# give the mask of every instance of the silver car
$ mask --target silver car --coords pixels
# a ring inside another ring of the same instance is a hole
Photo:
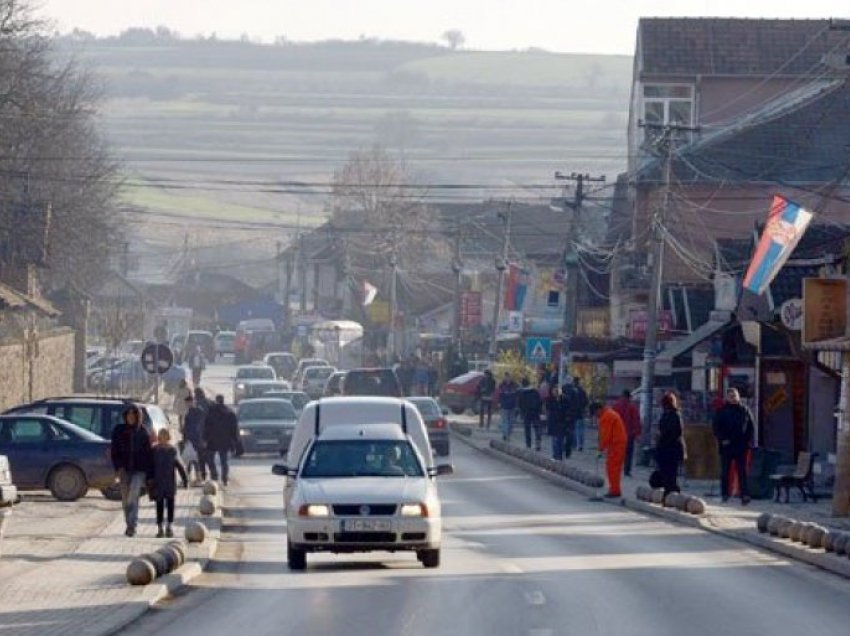
[[[287,400],[271,398],[243,399],[238,408],[239,430],[243,448],[248,453],[262,453],[267,452],[276,454],[288,450],[289,445],[298,417],[291,402]]]

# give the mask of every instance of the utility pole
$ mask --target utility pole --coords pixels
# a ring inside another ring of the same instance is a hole
[[[504,227],[504,237],[501,255],[497,256],[495,260],[495,267],[498,273],[496,292],[494,300],[494,305],[493,320],[488,357],[491,363],[495,363],[498,352],[498,336],[501,308],[503,301],[502,297],[504,282],[505,271],[508,266],[510,242],[512,223],[512,202],[509,201],[505,212],[499,212],[498,217],[503,221]]]
[[[675,151],[675,134],[681,132],[694,132],[700,129],[676,124],[657,125],[640,122],[639,126],[648,129],[661,131],[662,133],[657,143],[665,155],[663,170],[663,189],[662,200],[650,219],[652,234],[652,257],[649,264],[651,271],[647,309],[647,325],[646,329],[641,382],[641,393],[640,414],[643,425],[642,442],[646,446],[652,438],[653,426],[653,398],[652,391],[654,384],[658,323],[663,273],[663,263],[665,242],[662,231],[663,225],[670,207],[672,172],[672,163]]]
[[[394,244],[389,262],[391,269],[390,300],[390,310],[388,340],[388,364],[393,364],[396,353],[396,324],[397,302],[397,258]]]
[[[585,182],[605,182],[605,176],[592,177],[588,174],[572,173],[568,176],[556,171],[555,180],[571,181],[576,183],[574,198],[571,202],[564,196],[563,203],[573,210],[573,218],[568,233],[564,254],[565,276],[565,298],[562,345],[559,369],[559,378],[562,384],[566,380],[571,360],[571,339],[576,335],[577,327],[578,296],[579,282],[579,259],[576,247],[576,242],[579,237],[582,207],[585,198],[584,187]]]
[[[463,264],[461,256],[461,247],[463,235],[462,227],[458,227],[455,234],[454,251],[454,257],[452,263],[452,270],[455,276],[454,301],[454,310],[452,330],[452,342],[456,354],[459,354],[461,349],[461,320],[462,278]]]
[[[302,314],[306,313],[307,299],[307,268],[303,233],[299,233],[298,263],[299,267],[299,278],[300,296],[299,309]]]

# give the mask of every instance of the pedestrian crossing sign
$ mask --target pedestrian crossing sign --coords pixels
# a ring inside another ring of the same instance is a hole
[[[537,364],[551,362],[552,344],[550,338],[527,338],[526,343],[526,361]]]

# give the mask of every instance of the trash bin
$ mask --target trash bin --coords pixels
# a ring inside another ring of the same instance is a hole
[[[782,459],[782,453],[776,449],[760,448],[753,449],[749,469],[748,484],[751,497],[758,499],[767,499],[773,496],[773,487],[770,481],[770,475],[775,474]]]

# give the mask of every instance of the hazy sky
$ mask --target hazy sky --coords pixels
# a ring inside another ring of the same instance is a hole
[[[671,0],[491,0],[38,0],[44,7],[43,14],[55,20],[59,29],[65,31],[78,27],[100,34],[116,33],[130,26],[154,26],[163,24],[185,35],[216,33],[224,37],[236,37],[245,32],[269,42],[279,35],[298,41],[334,38],[355,39],[362,35],[391,39],[438,41],[445,29],[458,28],[466,35],[468,48],[505,49],[539,47],[557,51],[632,53],[637,19],[641,16],[711,16],[816,18],[849,16],[850,10],[847,0]]]

